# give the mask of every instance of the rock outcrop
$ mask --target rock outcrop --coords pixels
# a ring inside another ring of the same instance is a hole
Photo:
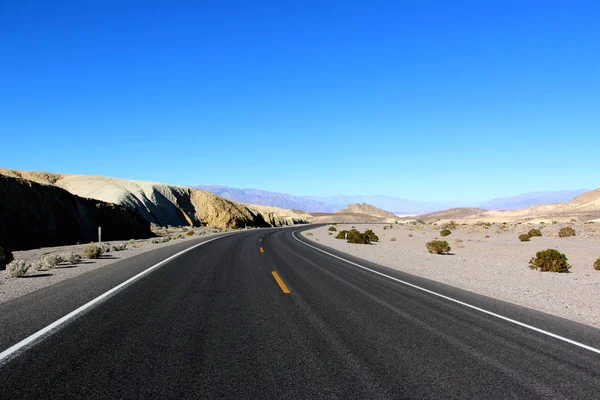
[[[248,226],[262,227],[291,225],[299,223],[306,223],[310,214],[272,207],[250,205],[234,202],[208,192],[192,188],[152,182],[128,180],[101,176],[62,174],[8,170],[0,170],[0,175],[10,176],[34,181],[40,184],[61,188],[75,195],[116,204],[137,210],[147,221],[158,226],[196,226],[207,225],[222,228],[238,228]]]
[[[97,230],[101,225],[103,240],[123,240],[133,238],[146,238],[152,236],[150,225],[137,211],[124,206],[76,196],[61,188],[50,185],[46,185],[16,177],[0,175],[0,243],[12,250],[18,250],[39,247],[83,243],[97,240]]]

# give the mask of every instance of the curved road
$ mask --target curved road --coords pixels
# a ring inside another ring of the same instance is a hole
[[[306,227],[247,231],[223,237],[181,254],[114,293],[47,334],[0,360],[0,398],[139,398],[339,398],[343,399],[454,398],[503,399],[596,398],[600,396],[600,353],[600,332],[596,329],[398,272],[329,250],[295,233]],[[10,347],[120,283],[191,245],[187,242],[141,255],[0,305],[0,351]]]

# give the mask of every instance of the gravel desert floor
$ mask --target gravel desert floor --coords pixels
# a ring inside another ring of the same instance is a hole
[[[25,276],[20,278],[11,278],[5,270],[0,271],[0,303],[19,297],[37,290],[131,257],[153,250],[201,237],[211,236],[227,230],[207,227],[203,228],[181,228],[159,229],[154,232],[159,236],[152,239],[147,239],[124,241],[112,241],[102,244],[110,248],[121,245],[126,245],[126,250],[111,251],[96,259],[83,259],[77,264],[62,263],[56,267],[37,271],[31,267]],[[71,253],[81,254],[84,248],[91,244],[80,244],[78,245],[52,247],[13,252],[15,260],[23,260],[29,263],[35,262],[48,255],[63,255]]]
[[[303,233],[306,237],[324,245],[382,265],[463,289],[600,328],[600,271],[594,269],[594,263],[600,256],[600,224],[551,224],[547,225],[513,224],[495,224],[455,227],[449,236],[442,238],[440,234],[441,227],[432,225],[388,225],[374,224],[337,224],[336,230],[348,230],[355,226],[360,232],[371,228],[379,237],[379,241],[370,245],[350,244],[335,238],[337,232],[329,232],[329,226],[320,227]],[[565,254],[572,268],[569,273],[542,272],[528,268],[529,261],[537,252],[550,248],[556,249]],[[425,243],[435,239],[447,241],[452,248],[448,255],[429,254]],[[532,228],[540,228],[543,237],[532,237],[530,242],[521,242],[518,238],[519,234],[527,233]],[[559,238],[558,229],[570,225],[578,234],[574,237]]]

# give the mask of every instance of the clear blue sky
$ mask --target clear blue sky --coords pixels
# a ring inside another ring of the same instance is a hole
[[[442,1],[286,2],[212,1],[208,2],[56,1],[0,0],[0,167],[58,172],[96,174],[179,184],[215,184],[263,189],[301,195],[383,194],[419,200],[475,201],[531,191],[600,187],[600,6],[598,1]]]

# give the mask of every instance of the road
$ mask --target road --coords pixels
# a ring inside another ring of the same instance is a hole
[[[600,354],[576,344],[582,343],[594,349],[600,348],[600,330],[419,278],[328,250],[294,232],[302,228],[246,231],[206,243],[180,255],[103,299],[42,337],[10,355],[0,364],[0,397],[9,399],[34,398],[179,398],[339,398],[343,399],[456,398],[502,399],[596,398],[600,397]],[[0,305],[0,351],[11,346],[121,282],[191,245],[180,244],[127,260]],[[502,315],[503,319],[480,310]]]

